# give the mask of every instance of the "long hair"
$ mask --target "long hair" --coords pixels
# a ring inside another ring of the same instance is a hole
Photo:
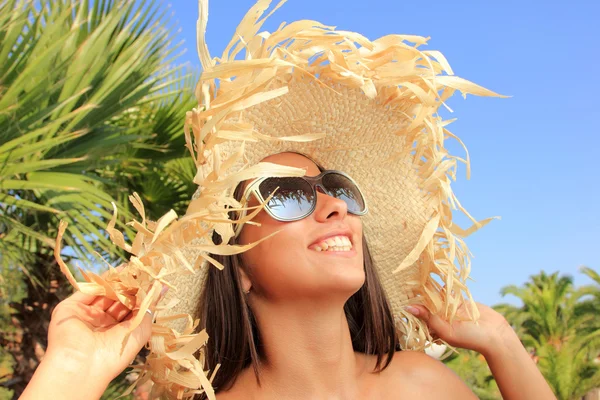
[[[262,355],[262,343],[255,319],[242,290],[240,269],[253,276],[243,262],[240,254],[230,256],[210,255],[225,266],[222,271],[210,266],[201,299],[202,308],[199,310],[201,325],[200,329],[206,329],[209,336],[205,351],[205,369],[212,370],[220,363],[220,367],[213,381],[213,386],[217,392],[229,389],[243,370],[251,365],[260,386],[259,362]],[[400,350],[398,340],[390,307],[373,262],[364,233],[362,244],[365,281],[362,287],[350,297],[344,306],[345,313],[350,331],[354,351],[377,356],[374,372],[379,372],[386,368],[392,360],[395,351]],[[243,193],[244,186],[240,183],[233,194],[239,202]],[[215,233],[212,238],[216,245],[221,243],[220,235]],[[228,244],[236,244],[236,239],[232,238]],[[236,215],[230,215],[230,219],[235,219]],[[322,172],[322,167],[317,164]]]

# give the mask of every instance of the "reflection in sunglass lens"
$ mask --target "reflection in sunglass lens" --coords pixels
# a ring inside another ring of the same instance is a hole
[[[349,212],[356,213],[364,211],[365,205],[364,199],[356,185],[348,178],[338,173],[329,173],[322,177],[323,184],[329,195],[342,200],[347,204]]]
[[[293,219],[307,214],[311,209],[315,201],[313,192],[310,184],[301,178],[293,177],[285,177],[281,178],[268,178],[260,184],[259,189],[262,196],[266,199],[271,193],[277,189],[276,193],[267,205],[273,214],[282,219]]]

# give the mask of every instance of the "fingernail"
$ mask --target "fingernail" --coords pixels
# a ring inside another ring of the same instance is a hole
[[[410,306],[406,306],[405,309],[407,311],[416,316],[418,316],[420,314],[420,310],[418,308]]]
[[[162,286],[164,287],[162,287],[160,295],[161,297],[164,296],[167,291],[168,291],[169,287],[165,285]]]

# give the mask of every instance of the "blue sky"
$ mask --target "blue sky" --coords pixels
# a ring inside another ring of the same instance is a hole
[[[283,20],[312,19],[346,30],[357,31],[372,39],[391,33],[414,34],[431,37],[427,48],[442,51],[457,75],[512,97],[508,99],[468,97],[465,101],[458,94],[448,102],[455,112],[444,117],[459,119],[449,128],[466,143],[472,159],[472,178],[467,181],[462,167],[454,189],[463,205],[478,219],[497,215],[502,217],[466,240],[474,254],[471,289],[476,300],[490,305],[514,299],[500,297],[499,290],[505,285],[522,283],[541,270],[556,271],[574,276],[576,284],[589,283],[577,270],[582,265],[600,269],[600,199],[599,178],[600,158],[599,113],[595,98],[600,91],[599,67],[600,59],[600,2],[591,0],[559,1],[493,1],[470,0],[455,2],[436,0],[425,2],[378,0],[290,0],[265,23],[264,29],[274,31]],[[209,5],[208,46],[214,56],[221,53],[233,34],[236,26],[255,0],[213,0]],[[187,51],[180,60],[200,69],[196,51],[195,29],[198,12],[196,0],[177,1],[171,3]],[[461,153],[460,146],[450,145],[454,152]]]

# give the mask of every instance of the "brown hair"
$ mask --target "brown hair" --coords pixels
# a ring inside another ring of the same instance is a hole
[[[231,387],[240,373],[249,365],[253,367],[257,380],[260,386],[259,361],[262,356],[262,343],[254,316],[246,301],[241,284],[240,267],[251,276],[239,254],[231,256],[210,255],[225,266],[222,271],[210,266],[201,300],[202,307],[199,311],[199,316],[202,326],[198,329],[206,329],[209,338],[205,351],[205,369],[212,370],[220,363],[220,367],[213,381],[213,386],[217,392]],[[348,299],[344,307],[350,331],[354,351],[377,356],[374,372],[378,372],[386,368],[392,360],[395,351],[400,350],[398,337],[395,330],[392,313],[369,251],[367,241],[363,233],[363,259],[365,274],[365,281],[362,287]],[[234,197],[239,201],[243,194],[244,184],[239,184],[234,193]],[[219,234],[213,233],[214,244],[220,244],[221,240]],[[235,244],[236,240],[232,238],[228,244]],[[235,219],[235,215],[231,211],[230,218]],[[317,163],[320,170],[325,170]]]

